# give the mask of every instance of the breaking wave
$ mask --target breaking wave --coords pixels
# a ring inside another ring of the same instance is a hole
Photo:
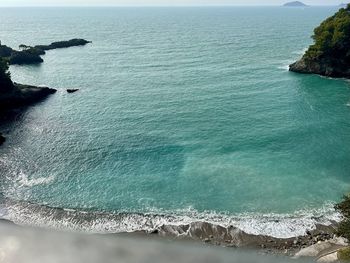
[[[177,226],[190,224],[196,222],[205,222],[226,227],[235,227],[249,234],[270,236],[278,238],[286,238],[303,235],[309,230],[313,230],[319,225],[330,225],[340,220],[340,216],[334,209],[332,203],[327,203],[320,209],[306,210],[302,210],[292,214],[249,214],[231,215],[222,213],[210,212],[199,212],[193,209],[180,210],[172,212],[161,211],[146,213],[108,213],[56,208],[43,205],[39,205],[21,201],[5,200],[1,206],[0,211],[0,216],[17,224],[73,231],[97,233],[116,233],[142,231],[150,232],[165,225],[173,225]]]

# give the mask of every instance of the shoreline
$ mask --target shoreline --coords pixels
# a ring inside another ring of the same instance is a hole
[[[179,240],[199,242],[208,245],[242,249],[251,249],[256,250],[262,253],[273,254],[279,254],[289,256],[293,256],[298,252],[303,249],[321,242],[333,239],[338,222],[334,221],[327,225],[316,224],[314,229],[306,231],[305,235],[298,235],[291,237],[275,237],[268,235],[248,233],[233,225],[225,226],[202,220],[193,219],[189,223],[177,221],[176,218],[164,215],[150,215],[146,216],[141,214],[118,214],[86,211],[82,211],[44,206],[21,201],[16,201],[5,199],[0,209],[0,217],[10,223],[22,226],[45,228],[53,230],[106,235],[141,235],[153,238],[163,238],[171,240]],[[136,228],[134,224],[143,224],[143,227]]]
[[[87,231],[74,231],[67,229],[58,229],[47,226],[43,226],[20,224],[5,218],[0,218],[0,223],[19,226],[17,227],[41,228],[53,231],[100,235],[107,236],[112,235],[133,237],[138,236],[153,239],[158,239],[170,241],[200,243],[206,246],[210,246],[221,247],[229,249],[250,250],[254,250],[261,254],[274,255],[280,255],[290,257],[294,257],[313,246],[321,243],[330,242],[337,242],[337,238],[334,232],[338,225],[335,221],[332,225],[317,225],[316,229],[309,231],[303,236],[298,236],[286,238],[278,238],[270,236],[249,234],[233,226],[226,227],[206,222],[195,222],[183,225],[163,225],[152,231],[141,230],[129,232],[117,232],[91,233]]]

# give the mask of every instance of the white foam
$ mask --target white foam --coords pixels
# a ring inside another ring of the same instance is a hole
[[[280,64],[277,68],[285,71],[289,71],[289,65],[293,63],[297,60],[299,59],[297,58],[294,59],[284,60],[278,63]],[[292,52],[292,54],[294,54],[298,56],[299,57],[303,55],[307,50],[307,48],[304,48],[304,49]]]
[[[292,64],[294,61],[295,63],[295,60],[291,60],[292,59],[288,60],[284,60],[277,63],[280,64],[276,67],[279,69],[281,69],[285,71],[289,71],[289,67],[291,63]]]
[[[307,230],[315,229],[317,224],[328,225],[335,221],[339,221],[341,217],[334,209],[333,203],[327,203],[320,209],[305,209],[292,214],[249,214],[231,215],[223,213],[207,212],[199,212],[191,208],[170,212],[161,211],[144,214],[130,213],[123,213],[119,214],[90,212],[59,209],[29,204],[11,203],[7,208],[7,214],[5,218],[18,224],[36,226],[64,230],[90,232],[95,233],[108,233],[131,232],[143,230],[147,231],[151,231],[163,225],[186,225],[195,222],[207,222],[225,227],[234,226],[244,231],[249,234],[264,235],[272,236],[278,238],[286,238],[304,235]]]
[[[279,69],[281,69],[285,71],[289,71],[289,66],[291,63],[287,64],[284,64],[280,66],[276,67]]]
[[[21,171],[20,171],[18,175],[17,183],[21,186],[28,187],[33,187],[33,186],[49,184],[53,182],[55,178],[53,176],[45,177],[33,178],[29,178],[26,174]]]
[[[304,48],[302,49],[297,51],[291,52],[294,54],[299,55],[303,55],[308,49],[309,48]]]

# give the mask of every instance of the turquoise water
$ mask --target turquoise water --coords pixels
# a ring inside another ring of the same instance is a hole
[[[36,106],[30,108],[15,122],[1,124],[1,130],[7,134],[8,141],[0,150],[1,192],[5,198],[59,208],[114,213],[147,213],[179,216],[187,220],[219,217],[231,220],[246,216],[255,220],[253,224],[259,224],[259,217],[268,223],[276,217],[283,218],[308,217],[308,226],[315,221],[315,215],[333,217],[331,205],[350,189],[350,106],[350,90],[348,81],[322,78],[317,76],[288,73],[287,65],[297,59],[311,42],[310,36],[314,27],[327,17],[335,12],[335,8],[222,7],[198,8],[65,8],[1,9],[0,24],[0,40],[10,46],[44,44],[77,37],[94,41],[89,46],[49,51],[44,57],[45,62],[39,66],[12,66],[11,71],[14,80],[23,83],[48,86],[58,89],[58,93]],[[77,94],[66,94],[65,88],[81,88]],[[136,229],[146,227],[139,221]],[[21,223],[30,220],[22,215]],[[256,225],[253,232],[259,232],[260,227]],[[303,231],[299,228],[287,232]]]

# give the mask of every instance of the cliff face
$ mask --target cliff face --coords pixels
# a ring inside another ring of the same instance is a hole
[[[10,92],[12,89],[13,91],[14,86],[11,80],[10,75],[8,71],[8,66],[5,60],[1,59],[1,56],[0,58],[0,96],[5,93]]]
[[[289,70],[294,72],[306,74],[316,74],[324,76],[339,78],[350,78],[350,63],[347,63],[340,60],[327,58],[313,59],[308,59],[303,57],[302,59],[290,65]]]
[[[50,95],[55,93],[57,90],[46,87],[39,87],[33,86],[14,83],[13,85],[13,89],[5,93],[0,94],[0,111],[5,110],[24,107],[35,103],[40,101],[44,99]]]
[[[313,37],[315,43],[309,47],[309,48],[300,60],[290,65],[290,71],[308,74],[317,74],[332,77],[341,77],[350,78],[350,4],[345,8],[341,8],[336,14],[322,22],[320,26],[315,29]]]
[[[26,85],[17,84],[12,82],[10,75],[8,71],[8,66],[6,61],[0,58],[0,110],[6,110],[25,106],[39,101],[47,97],[47,96],[56,92],[56,90],[45,87],[37,87]]]

